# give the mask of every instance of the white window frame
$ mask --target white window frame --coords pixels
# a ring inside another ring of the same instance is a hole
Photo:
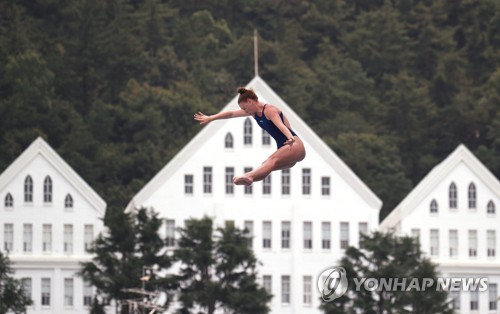
[[[94,239],[94,226],[91,224],[85,224],[84,227],[84,251],[87,252],[92,248],[92,246]]]
[[[458,230],[456,229],[453,229],[449,230],[449,257],[453,258],[457,258],[458,256],[459,241],[458,234]]]
[[[43,196],[44,204],[50,204],[52,203],[53,189],[53,185],[52,180],[50,176],[46,176],[44,180],[43,191],[44,191]]]
[[[203,169],[203,193],[206,194],[212,194],[212,186],[213,168],[210,166],[204,166]]]
[[[64,224],[63,229],[63,250],[65,254],[73,254],[73,225],[71,224]]]
[[[322,222],[322,249],[325,250],[330,250],[331,248],[331,222]]]
[[[192,195],[194,191],[194,176],[191,174],[185,174],[184,177],[184,193],[187,195]]]
[[[72,278],[64,278],[64,305],[66,308],[75,306],[74,305],[74,279]]]
[[[262,241],[263,239],[262,247],[265,249],[271,249],[272,247],[272,222],[270,221],[263,221],[262,227],[263,232],[261,233],[263,234]]]
[[[33,225],[31,224],[23,224],[23,252],[26,253],[32,253],[33,245]]]
[[[234,167],[226,167],[225,170],[225,194],[228,195],[234,195],[234,189],[233,178],[235,174],[235,172]]]
[[[468,237],[469,255],[467,255],[471,258],[476,258],[477,256],[478,243],[478,239],[477,230],[469,230],[468,233]]]
[[[4,226],[4,250],[9,252],[13,250],[14,244],[14,224],[10,223],[5,223]]]
[[[340,222],[340,248],[342,249],[346,249],[349,247],[350,243],[350,239],[349,222]]]
[[[281,303],[284,304],[290,304],[290,300],[291,290],[290,292],[291,284],[291,277],[288,275],[282,275],[281,278]]]
[[[252,145],[253,130],[252,129],[252,123],[250,119],[251,118],[246,118],[244,122],[244,144],[245,146],[249,146]]]
[[[325,196],[330,196],[330,182],[331,180],[329,176],[325,176],[321,177],[321,192],[322,196],[327,197]]]
[[[27,204],[32,204],[33,202],[33,181],[30,175],[29,175],[25,178],[24,185],[24,202]]]
[[[42,229],[42,250],[44,253],[48,253],[52,251],[52,225],[50,224],[43,224]]]
[[[313,248],[313,225],[311,221],[304,221],[303,224],[303,246],[304,250],[312,250]]]
[[[311,184],[312,172],[310,168],[303,168],[302,171],[302,194],[305,195],[311,195]]]
[[[282,195],[290,195],[291,185],[291,173],[290,169],[283,169],[281,171]]]
[[[291,247],[291,222],[289,221],[282,221],[281,224],[281,248],[284,249],[290,249]]]
[[[430,255],[433,256],[439,256],[439,229],[431,229],[430,232]]]

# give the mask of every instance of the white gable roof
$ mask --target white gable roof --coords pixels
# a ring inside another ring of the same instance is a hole
[[[367,203],[372,209],[380,210],[382,202],[354,173],[319,137],[258,75],[245,87],[253,90],[257,94],[268,102],[277,105],[285,114],[296,133],[325,159],[328,163]],[[131,211],[140,206],[160,188],[176,171],[198,148],[205,140],[210,138],[226,124],[228,120],[221,120],[216,123],[211,123],[205,126],[166,166],[136,194],[127,206],[126,211]],[[237,95],[220,111],[234,110],[239,109],[237,102]]]
[[[396,207],[380,224],[382,229],[394,228],[399,222],[421,203],[424,198],[432,192],[441,181],[462,162],[500,198],[500,182],[462,143],[444,160],[430,171],[419,183]]]
[[[36,157],[40,155],[48,162],[72,185],[76,188],[98,213],[104,216],[106,208],[106,203],[54,150],[40,137],[39,137],[6,169],[0,176],[0,191],[23,169]]]

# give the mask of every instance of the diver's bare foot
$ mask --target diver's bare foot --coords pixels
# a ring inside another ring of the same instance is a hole
[[[248,186],[252,184],[253,182],[253,181],[250,177],[244,176],[240,176],[238,177],[234,177],[233,179],[233,183],[236,185],[246,185]]]

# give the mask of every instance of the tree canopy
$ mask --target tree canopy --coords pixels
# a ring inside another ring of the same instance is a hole
[[[11,0],[0,3],[0,64],[0,138],[0,168],[4,169],[40,134],[108,201],[109,211],[122,210],[130,199],[199,129],[191,119],[193,112],[216,113],[234,95],[237,86],[246,84],[253,76],[253,31],[258,29],[260,74],[321,138],[337,152],[384,202],[382,219],[436,163],[444,158],[460,143],[467,145],[495,175],[500,176],[498,123],[499,91],[500,1],[492,0],[332,0],[212,1],[172,0],[46,0],[42,1]],[[374,139],[361,155],[352,149],[353,143],[346,138],[352,138],[360,146]]]

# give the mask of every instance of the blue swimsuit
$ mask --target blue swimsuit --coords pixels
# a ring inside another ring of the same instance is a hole
[[[257,114],[253,115],[257,123],[260,127],[268,132],[275,140],[277,144],[277,149],[281,148],[288,139],[287,138],[275,124],[265,116],[264,111],[267,104],[265,104],[262,111],[262,116],[258,118]],[[282,122],[284,123],[284,119],[282,111],[280,114],[279,113]],[[296,136],[296,133],[289,128],[288,128],[293,136]]]

